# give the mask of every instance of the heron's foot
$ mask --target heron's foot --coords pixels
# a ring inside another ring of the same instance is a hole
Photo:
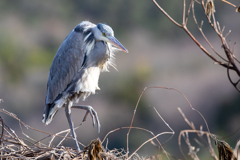
[[[90,114],[92,118],[93,124],[93,128],[95,125],[95,123],[97,123],[98,131],[98,133],[100,133],[100,129],[101,125],[100,127],[100,122],[98,118],[97,113],[91,106],[72,106],[72,108],[75,108],[87,110],[87,111],[84,117],[82,122],[86,121],[86,119],[89,113],[90,113]]]

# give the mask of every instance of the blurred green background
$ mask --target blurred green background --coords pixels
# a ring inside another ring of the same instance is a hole
[[[0,5],[0,98],[4,100],[0,107],[14,113],[24,122],[33,127],[53,134],[69,128],[63,109],[59,111],[52,123],[46,126],[41,122],[44,106],[48,73],[52,60],[59,46],[71,30],[79,23],[84,20],[88,20],[94,23],[102,22],[111,26],[115,33],[115,37],[129,50],[128,54],[121,52],[116,54],[117,71],[112,68],[110,73],[101,73],[99,84],[101,90],[91,96],[84,102],[78,103],[92,105],[98,113],[102,128],[99,135],[97,129],[92,127],[92,123],[90,117],[77,132],[79,141],[86,145],[93,139],[98,137],[102,138],[111,130],[116,128],[130,125],[135,106],[142,91],[146,86],[158,86],[175,88],[184,93],[188,98],[193,106],[203,114],[207,121],[212,132],[221,136],[225,136],[233,132],[239,127],[240,115],[240,95],[228,81],[226,71],[223,67],[216,65],[205,55],[201,51],[182,30],[169,21],[158,9],[151,0],[87,0],[83,1],[43,0],[39,1],[33,0],[1,0]],[[176,133],[174,138],[165,145],[167,151],[176,155],[180,155],[177,142],[177,138],[180,130],[188,129],[188,127],[178,112],[177,107],[181,108],[189,119],[194,122],[197,128],[202,124],[206,130],[204,122],[198,114],[190,109],[185,99],[178,92],[158,89],[150,89],[145,92],[140,102],[133,125],[151,130],[155,134],[169,130],[153,110],[154,106]],[[234,55],[240,59],[239,51],[240,33],[239,26],[240,16],[231,5],[216,0],[216,17],[221,26],[225,26],[225,34],[229,30],[233,31],[228,37],[232,44],[237,41]],[[212,29],[207,24],[199,4],[195,4],[195,9],[199,23],[203,20],[205,21],[203,29],[213,46],[223,55],[220,41]],[[182,1],[172,0],[158,1],[166,11],[181,24],[182,17]],[[126,148],[126,139],[127,129],[111,133],[108,140],[108,148]],[[134,129],[130,134],[130,152],[132,153],[137,147],[152,135]],[[188,27],[205,47],[210,50],[190,16]],[[21,133],[18,122],[1,113],[4,121],[18,133]],[[148,144],[138,153],[142,156],[157,154],[157,149]],[[72,116],[76,126],[80,123],[85,112],[75,109]],[[47,135],[30,130],[24,131],[36,140],[41,139]],[[226,140],[233,146],[239,137],[238,133]],[[69,146],[74,146],[73,141],[69,140],[63,144]],[[171,135],[159,137],[162,143]],[[238,5],[239,1],[233,0],[231,2]],[[53,144],[58,144],[58,139]]]

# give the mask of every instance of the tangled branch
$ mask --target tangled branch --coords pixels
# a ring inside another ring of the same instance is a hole
[[[188,6],[188,8],[186,8],[186,0],[183,0],[183,5],[182,22],[181,24],[179,23],[174,19],[160,6],[156,0],[153,0],[154,3],[163,14],[178,27],[182,28],[195,43],[214,63],[219,65],[227,69],[227,75],[230,82],[240,93],[240,86],[238,86],[238,85],[240,81],[240,72],[238,64],[239,65],[240,64],[239,60],[233,55],[235,44],[233,46],[232,50],[230,49],[230,45],[227,43],[226,38],[230,33],[231,32],[230,30],[227,34],[223,34],[225,27],[224,25],[221,29],[219,22],[215,19],[215,15],[216,9],[214,5],[214,1],[212,0],[207,0],[206,3],[202,0],[199,2],[196,0],[190,0],[190,2]],[[225,57],[222,57],[216,50],[207,38],[207,37],[202,29],[203,24],[203,20],[199,26],[194,9],[195,7],[195,3],[197,3],[198,7],[200,6],[204,12],[207,19],[207,23],[212,27],[214,31],[221,41],[221,45],[220,43],[219,46],[225,54]],[[192,15],[195,23],[198,29],[209,46],[214,54],[211,54],[199,41],[189,30],[187,26],[188,23],[188,19],[192,10]],[[234,72],[235,72],[238,77],[239,81],[238,79],[235,83],[232,78],[232,77],[229,72],[230,70]]]

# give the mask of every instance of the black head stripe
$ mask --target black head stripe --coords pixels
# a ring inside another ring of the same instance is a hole
[[[98,23],[97,27],[101,32],[106,34],[109,35],[113,36],[113,32],[111,28],[111,27],[106,24]]]
[[[81,25],[77,25],[74,29],[75,32],[79,32],[82,33],[83,32],[83,28],[81,27],[79,26]]]
[[[101,32],[103,29],[103,27],[101,23],[99,23],[98,22],[97,27]]]
[[[104,27],[104,24],[100,23],[98,23],[97,28],[102,32],[107,33],[107,31]]]

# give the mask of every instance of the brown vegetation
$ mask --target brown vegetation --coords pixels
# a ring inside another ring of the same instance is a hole
[[[138,104],[144,92],[148,89],[163,89],[176,91],[184,97],[192,110],[197,112],[203,119],[207,128],[207,132],[203,130],[203,126],[202,125],[198,131],[193,122],[189,121],[180,108],[178,108],[179,112],[182,116],[185,122],[189,125],[190,129],[181,131],[178,138],[179,148],[184,158],[187,159],[191,158],[195,160],[199,159],[198,153],[200,149],[207,149],[211,157],[216,160],[226,160],[237,159],[235,154],[237,153],[239,144],[237,144],[234,150],[225,142],[221,140],[214,134],[210,133],[207,123],[202,114],[198,110],[194,109],[189,101],[183,93],[173,88],[171,88],[152,86],[154,87],[146,87],[142,92],[139,98],[134,111],[131,123],[129,127],[121,127],[107,133],[102,142],[99,138],[90,142],[88,146],[85,146],[83,151],[79,154],[75,148],[61,146],[62,142],[72,137],[68,137],[69,129],[55,134],[47,133],[29,126],[23,122],[15,115],[3,109],[0,110],[0,112],[9,116],[18,121],[22,132],[23,138],[16,134],[14,130],[7,125],[1,117],[0,118],[1,126],[2,128],[0,140],[1,144],[0,154],[1,159],[48,159],[52,160],[57,159],[88,159],[92,160],[113,159],[166,159],[179,159],[171,153],[169,153],[164,149],[164,145],[174,136],[175,132],[159,113],[154,107],[154,109],[159,117],[171,131],[169,132],[163,132],[156,134],[144,128],[137,127],[133,127],[134,116],[137,112]],[[101,144],[106,141],[108,136],[120,129],[128,129],[127,138],[127,149],[117,149],[109,150],[107,147],[107,141],[105,148]],[[128,137],[132,129],[142,130],[151,134],[152,137],[140,145],[134,152],[129,155]],[[140,157],[138,154],[139,149],[149,142],[159,150],[159,154],[147,157]],[[43,134],[48,134],[42,140],[35,140],[24,133],[24,129],[30,129],[35,132],[39,132]],[[56,147],[51,147],[54,137],[61,137],[62,139]],[[166,134],[172,135],[163,143],[158,140],[159,136],[165,135]],[[48,137],[52,137],[48,144],[44,144],[42,141]],[[182,141],[184,141],[188,149],[188,157],[183,150],[187,148],[183,146]],[[197,137],[193,139],[189,138],[189,134],[195,134]],[[218,157],[214,150],[217,147],[219,153]],[[212,146],[212,141],[215,141],[216,147]],[[192,144],[193,142],[197,144],[197,146]],[[66,132],[65,136],[61,135]]]

